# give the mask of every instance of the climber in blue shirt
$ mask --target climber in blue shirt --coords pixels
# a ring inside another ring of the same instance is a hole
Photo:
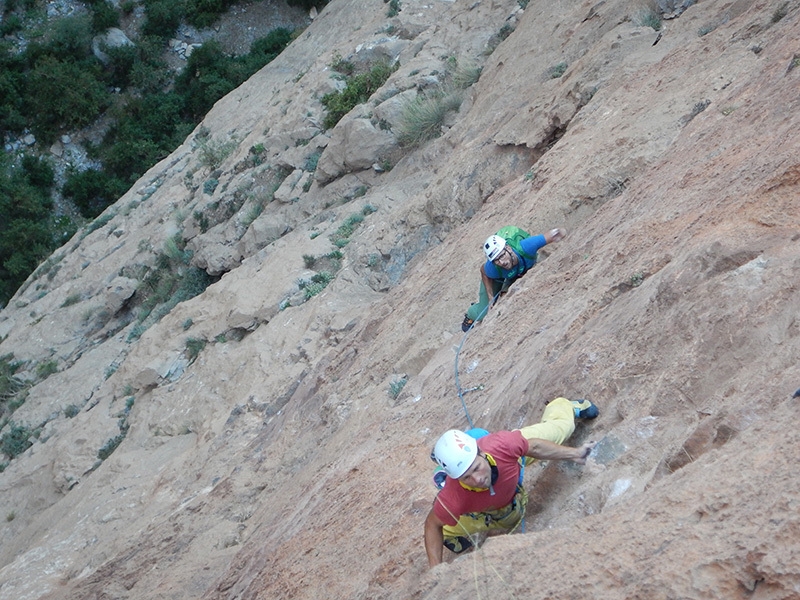
[[[462,323],[462,330],[467,333],[476,321],[480,322],[501,293],[506,292],[510,286],[536,264],[538,250],[550,243],[559,241],[565,237],[566,231],[562,228],[554,228],[544,234],[531,236],[521,228],[508,226],[501,229],[485,241],[483,247],[487,260],[480,268],[481,280],[478,302],[470,306]],[[491,290],[491,304],[489,290]]]

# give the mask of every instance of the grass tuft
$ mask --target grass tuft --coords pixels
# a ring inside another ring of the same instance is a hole
[[[452,91],[438,91],[427,94],[421,94],[404,106],[396,134],[398,142],[403,146],[410,147],[418,146],[441,135],[446,116],[449,112],[459,110],[463,98],[459,91]]]

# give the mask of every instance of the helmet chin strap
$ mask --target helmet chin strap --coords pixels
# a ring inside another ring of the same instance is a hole
[[[477,488],[464,483],[459,479],[459,484],[464,488],[470,491],[478,492],[482,492],[488,489],[491,495],[494,496],[495,492],[493,485],[498,478],[499,472],[494,459],[489,453],[485,453],[480,455],[486,460],[490,467],[491,471],[490,485],[489,488]]]

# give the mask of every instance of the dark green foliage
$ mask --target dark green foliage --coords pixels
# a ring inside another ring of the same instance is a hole
[[[211,284],[217,281],[205,271],[196,267],[186,266],[191,258],[191,252],[185,249],[185,242],[177,235],[171,244],[167,244],[171,248],[159,255],[154,268],[150,270],[144,278],[140,290],[136,294],[143,296],[139,321],[144,321],[158,306],[160,315],[166,314],[179,303],[190,299],[200,294]]]
[[[143,94],[161,92],[172,83],[171,73],[162,55],[163,51],[163,43],[160,38],[153,36],[143,36],[139,41],[136,47],[138,52],[137,59],[130,71],[130,85]]]
[[[203,186],[203,190],[205,194],[212,195],[216,189],[220,182],[215,178],[210,179],[205,181]]]
[[[217,280],[211,276],[205,271],[196,267],[189,267],[181,280],[177,293],[178,301],[184,301],[192,298],[200,294],[211,284]]]
[[[32,43],[19,55],[10,43],[0,40],[0,133],[22,134],[28,128],[41,144],[49,144],[62,133],[92,124],[111,106],[112,98],[119,98],[112,110],[112,123],[100,145],[86,147],[91,157],[100,160],[103,169],[70,173],[62,191],[88,219],[97,215],[117,199],[154,164],[166,156],[184,140],[218,99],[246,80],[281,52],[292,39],[292,31],[280,28],[253,43],[250,54],[239,57],[227,56],[212,42],[194,52],[184,73],[173,83],[173,74],[163,60],[163,38],[172,34],[186,10],[185,0],[145,0],[147,24],[136,45],[104,49],[111,62],[104,67],[91,53],[92,32],[117,22],[117,14],[108,0],[88,0],[91,15],[61,18],[44,39]],[[51,207],[52,168],[36,159],[25,158],[16,170],[0,161],[0,306],[4,305],[44,257],[74,232],[77,227],[66,218],[52,219]],[[192,0],[192,7],[208,12],[226,10],[233,0]],[[33,6],[33,0],[6,0],[4,22],[10,13],[23,4]],[[185,282],[204,279],[188,272]],[[120,96],[111,96],[110,88],[121,88]]]
[[[130,186],[137,179],[153,164],[166,156],[183,141],[193,126],[182,118],[183,104],[182,98],[173,92],[164,94],[149,94],[139,98],[131,99],[125,107],[118,115],[115,125],[111,127],[100,146],[99,155],[107,172]]]
[[[400,0],[389,0],[389,8],[387,12],[387,17],[391,18],[397,16],[401,9],[401,4]]]
[[[145,0],[146,19],[142,29],[143,35],[150,35],[162,38],[167,38],[173,35],[185,13],[185,3],[181,0]]]
[[[128,188],[125,182],[105,172],[93,169],[69,174],[66,182],[62,189],[64,196],[71,199],[78,208],[83,216],[87,218],[94,218],[104,211],[107,207],[115,202]]]
[[[110,103],[110,94],[102,80],[99,65],[88,65],[60,60],[52,56],[43,56],[37,62],[26,78],[24,99],[25,115],[29,120],[31,129],[38,139],[45,143],[51,143],[62,130],[74,129],[82,127],[94,121],[98,116]]]
[[[11,353],[0,357],[0,420],[5,421],[21,403],[17,396],[24,386],[23,382],[16,376],[16,372],[21,368],[22,364],[21,362],[14,360],[14,355]]]
[[[51,359],[38,364],[36,368],[36,374],[39,379],[43,380],[50,376],[58,371],[58,365],[57,361]]]
[[[218,42],[211,41],[206,43],[192,53],[185,68],[176,81],[176,90],[184,99],[187,113],[193,119],[199,120],[207,113],[216,101],[232,90],[245,80],[245,73],[238,62],[224,54]]]
[[[126,437],[127,429],[113,438],[109,439],[98,451],[97,455],[100,460],[105,460],[110,457],[112,453],[113,453]]]
[[[191,25],[200,28],[208,27],[215,23],[220,15],[224,13],[230,6],[236,3],[236,0],[186,0],[186,18]]]
[[[112,5],[106,0],[90,0],[89,4],[91,9],[92,17],[91,23],[92,29],[95,33],[101,33],[112,27],[118,27],[120,23],[119,14]]]
[[[242,57],[233,57],[225,54],[218,43],[214,41],[208,42],[192,53],[185,68],[175,83],[175,91],[184,99],[186,115],[193,120],[200,120],[218,99],[237,87],[281,52],[291,40],[292,33],[289,29],[278,28],[253,43],[250,54]]]
[[[28,61],[31,66],[42,56],[47,55],[62,61],[71,62],[79,62],[92,57],[91,45],[93,33],[90,19],[85,15],[62,18],[54,23],[49,38],[42,44],[31,44],[25,52]]]
[[[268,33],[267,35],[254,41],[250,48],[250,52],[244,59],[248,66],[248,70],[254,73],[277,57],[291,42],[293,38],[293,31],[285,28],[276,28]]]
[[[0,437],[0,451],[12,459],[27,450],[32,444],[29,440],[33,432],[27,427],[23,425],[19,425],[12,422],[9,425],[9,430]]]
[[[310,281],[300,281],[300,288],[304,291],[304,295],[307,300],[323,291],[328,284],[334,279],[335,275],[327,271],[322,271],[313,275]]]
[[[190,363],[194,362],[201,352],[205,347],[208,342],[204,339],[189,337],[185,343],[187,359],[188,359]]]
[[[340,225],[334,233],[328,237],[337,248],[342,248],[348,244],[352,235],[357,227],[362,223],[365,215],[356,213],[347,218],[342,225]]]
[[[355,74],[355,64],[351,61],[346,60],[337,53],[334,57],[333,62],[329,65],[332,69],[346,76],[351,76]]]
[[[21,165],[26,179],[33,186],[48,194],[54,183],[55,177],[54,170],[47,160],[31,155],[25,155],[22,159]]]
[[[0,37],[11,35],[20,30],[21,30],[23,25],[22,20],[18,15],[12,14],[10,15],[5,15],[3,20],[0,24]]]
[[[24,108],[23,92],[24,88],[24,77],[23,73],[25,66],[23,59],[12,54],[6,44],[0,43],[0,132],[7,131],[21,132],[26,126],[26,121],[23,114]]]
[[[317,9],[321,9],[326,6],[329,0],[287,0],[287,4],[290,6],[297,7],[301,8],[305,10],[309,10],[313,7],[316,7]]]
[[[110,58],[110,62],[107,73],[108,83],[112,86],[122,88],[128,87],[132,82],[132,75],[135,67],[140,60],[141,52],[136,46],[128,45],[122,46],[103,48],[104,53]]]
[[[347,80],[347,84],[344,90],[327,94],[321,99],[322,104],[327,108],[327,113],[323,122],[324,127],[328,129],[333,127],[349,112],[357,105],[367,101],[371,95],[383,85],[395,69],[387,64],[380,64],[375,66],[368,72],[353,76]]]
[[[81,127],[95,120],[111,101],[102,67],[91,51],[92,27],[87,16],[61,18],[54,24],[51,33],[44,41],[31,43],[22,55],[16,58],[8,45],[0,48],[3,55],[0,82],[0,122],[13,131],[19,131],[27,125],[41,142],[51,143],[61,130]],[[26,120],[20,123],[20,117]]]
[[[98,451],[97,456],[102,461],[110,457],[119,446],[125,438],[128,432],[130,426],[127,419],[134,405],[135,401],[135,397],[129,397],[126,401],[125,407],[119,415],[118,426],[120,433],[114,437],[109,439]]]
[[[51,175],[46,164],[32,158],[23,161],[25,166],[21,169],[9,169],[4,154],[0,159],[0,304],[5,304],[27,277],[52,250],[55,245],[50,231],[49,218],[52,204],[46,184]]]

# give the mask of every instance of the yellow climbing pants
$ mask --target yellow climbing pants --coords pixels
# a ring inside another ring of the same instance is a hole
[[[524,427],[519,430],[526,439],[543,439],[558,444],[563,444],[574,432],[575,426],[574,407],[570,400],[560,397],[551,401],[545,408],[541,421],[537,424]]]
[[[463,551],[474,545],[470,538],[476,534],[496,530],[513,530],[523,518],[528,498],[527,492],[519,486],[516,494],[511,504],[494,511],[461,515],[455,526],[446,525],[442,528],[444,537],[444,545],[456,553]],[[575,428],[574,406],[568,399],[559,397],[551,401],[545,408],[542,419],[539,423],[524,427],[519,430],[526,439],[544,439],[560,445],[571,436]],[[526,465],[532,463],[535,459],[524,457]]]

